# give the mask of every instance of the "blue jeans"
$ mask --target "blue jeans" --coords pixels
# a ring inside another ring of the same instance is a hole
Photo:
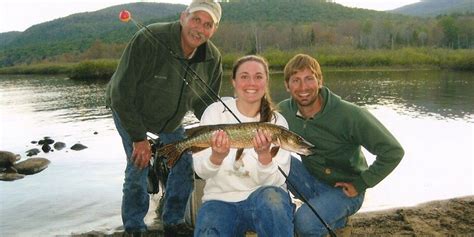
[[[280,236],[284,237],[293,236],[294,231],[293,222],[293,207],[288,193],[281,188],[272,186],[264,186],[256,190],[245,200],[238,202],[228,202],[213,200],[204,202],[198,212],[196,225],[194,235],[196,237],[227,236],[244,237],[246,231],[255,231],[259,237],[266,237],[264,236],[276,237]]]
[[[343,192],[341,188],[336,188],[325,183],[312,176],[306,169],[301,161],[292,156],[290,171],[287,181],[292,184],[287,186],[293,194],[298,197],[297,193],[294,189],[304,196],[319,215],[331,228],[336,229],[344,227],[347,222],[347,217],[356,213],[360,208],[364,199],[364,192],[353,198],[347,197]],[[328,232],[326,228],[313,212],[306,203],[297,209],[295,216],[295,229],[299,237],[314,236],[325,236]]]
[[[135,166],[131,160],[133,149],[133,143],[129,135],[123,127],[117,114],[113,110],[113,119],[118,132],[121,137],[123,146],[127,157],[127,163],[125,171],[125,177],[123,186],[122,209],[122,221],[126,232],[143,232],[147,230],[144,220],[149,208],[149,195],[147,192],[147,177],[149,168],[140,169]]]
[[[147,179],[149,167],[138,169],[130,159],[133,151],[133,143],[129,135],[122,126],[119,118],[115,112],[113,112],[113,117],[116,128],[122,139],[123,146],[127,157],[127,162],[123,187],[122,210],[122,219],[125,231],[130,232],[143,232],[147,230],[144,220],[149,208],[149,195],[147,191]],[[193,187],[193,175],[191,155],[186,152],[171,170],[167,183],[165,199],[163,210],[163,220],[164,224],[172,224],[184,222],[184,215],[187,202]],[[181,127],[172,133],[164,133],[158,135],[165,144],[179,140],[184,138],[184,129]]]

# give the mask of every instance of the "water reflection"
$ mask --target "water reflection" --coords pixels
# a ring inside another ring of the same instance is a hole
[[[324,84],[337,94],[346,100],[362,106],[384,106],[389,107],[402,114],[414,117],[425,116],[434,117],[438,119],[448,118],[453,119],[464,119],[474,122],[474,74],[469,72],[434,71],[428,70],[423,71],[332,71],[324,72]],[[288,97],[283,81],[283,73],[275,73],[271,75],[271,88],[272,96],[275,101],[280,101]],[[222,89],[222,95],[232,95],[232,87],[227,78]]]
[[[94,230],[107,232],[121,226],[120,209],[123,172],[125,161],[121,142],[104,101],[106,82],[85,82],[68,80],[61,76],[0,76],[0,148],[23,154],[26,150],[37,147],[29,141],[48,136],[71,145],[77,142],[87,145],[88,149],[78,152],[66,150],[40,154],[53,162],[48,169],[38,174],[13,182],[0,182],[0,219],[7,220],[0,223],[0,236],[52,236],[86,232]],[[367,194],[362,211],[410,205],[431,200],[470,195],[474,193],[473,185],[472,146],[473,139],[474,115],[474,73],[442,72],[436,71],[384,72],[325,72],[325,84],[345,99],[370,109],[399,140],[407,153],[397,169]],[[288,97],[281,74],[272,74],[271,89],[274,100],[279,101]],[[221,95],[230,97],[233,93],[227,74]],[[189,115],[185,123],[194,122]],[[367,155],[369,161],[373,162],[373,156]],[[449,157],[449,169],[445,164]]]
[[[424,116],[431,116],[437,118],[464,119],[474,123],[474,80],[472,72],[428,71],[330,71],[324,73],[324,83],[332,90],[346,100],[350,101],[362,106],[385,106],[393,109],[400,113],[415,117]],[[68,80],[63,76],[0,76],[1,96],[0,103],[4,105],[14,104],[19,109],[28,109],[33,112],[54,111],[61,122],[79,121],[109,117],[111,112],[105,108],[105,81],[96,81],[92,82]],[[279,73],[273,73],[271,81],[271,90],[273,99],[278,102],[288,97],[283,81],[283,75]],[[229,75],[225,75],[221,96],[233,96]]]
[[[65,76],[53,76],[24,75],[20,76],[0,76],[1,96],[0,105],[16,105],[10,108],[18,111],[43,112],[55,112],[55,117],[59,122],[78,121],[82,121],[94,119],[98,119],[110,116],[110,112],[105,107],[105,101],[104,97],[106,81],[94,81],[93,82],[68,80]]]
[[[432,116],[438,118],[465,119],[473,122],[474,114],[474,82],[473,73],[465,72],[429,71],[369,71],[365,72],[332,72],[326,73],[325,84],[342,97],[347,100],[363,106],[368,106],[381,105],[395,109],[397,112],[415,117],[422,116]]]

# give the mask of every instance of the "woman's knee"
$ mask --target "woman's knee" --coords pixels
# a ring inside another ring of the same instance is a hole
[[[196,220],[197,220],[196,227],[194,232],[195,236],[232,236],[233,231],[237,221],[235,208],[231,204],[219,201],[208,201],[204,202],[199,211]]]
[[[257,195],[261,197],[258,199],[264,202],[262,203],[271,207],[274,206],[278,206],[282,204],[288,204],[290,203],[290,199],[289,195],[286,191],[281,188],[273,186],[267,186],[259,188],[256,192],[258,192]]]
[[[293,216],[294,208],[289,195],[286,191],[281,188],[272,186],[268,186],[257,189],[253,195],[252,193],[252,201],[255,209],[261,211],[257,211],[258,215],[262,215],[266,218],[270,218],[271,216],[286,219],[284,220],[293,221]]]

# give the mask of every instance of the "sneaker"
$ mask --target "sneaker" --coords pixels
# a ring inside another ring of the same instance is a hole
[[[193,235],[194,230],[193,227],[192,227],[186,223],[178,223],[180,224],[172,225],[165,225],[164,228],[164,237],[192,237]]]

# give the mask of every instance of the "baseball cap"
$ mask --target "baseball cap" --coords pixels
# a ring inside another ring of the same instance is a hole
[[[204,11],[208,13],[212,18],[215,24],[218,24],[221,18],[221,7],[218,3],[213,1],[214,0],[193,0],[186,10],[190,13],[192,13],[198,11]]]

